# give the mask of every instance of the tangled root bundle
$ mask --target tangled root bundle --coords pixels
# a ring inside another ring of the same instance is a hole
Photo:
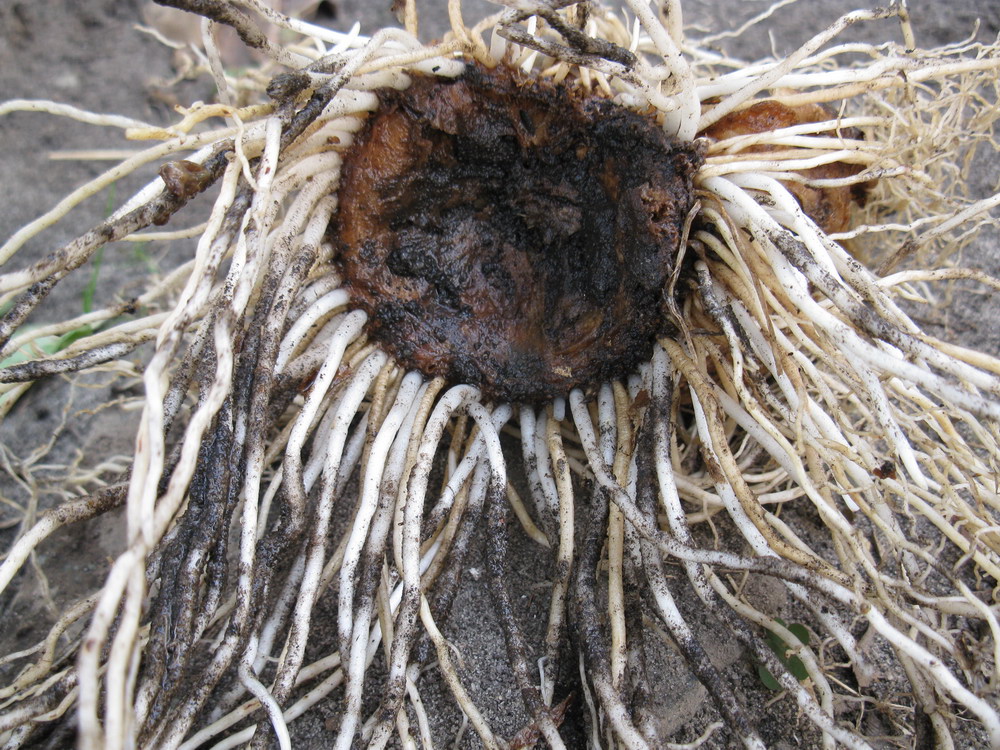
[[[203,61],[217,82],[221,103],[195,106],[168,129],[46,102],[9,102],[0,111],[38,110],[125,129],[130,137],[161,140],[66,199],[71,206],[144,163],[161,162],[160,176],[101,224],[32,266],[14,268],[19,247],[66,212],[63,205],[15,233],[1,249],[0,413],[15,417],[18,397],[43,377],[89,371],[129,380],[141,359],[142,414],[127,468],[87,455],[61,501],[24,524],[0,565],[0,588],[14,585],[55,531],[124,507],[124,551],[110,564],[102,588],[65,609],[36,647],[4,657],[8,678],[0,689],[0,735],[11,749],[73,736],[80,748],[292,747],[299,717],[327,716],[325,747],[675,747],[670,742],[765,747],[754,669],[798,709],[810,745],[1000,746],[998,699],[1000,504],[997,488],[1000,359],[925,334],[909,313],[951,279],[1000,286],[984,274],[939,263],[941,243],[962,244],[1000,200],[962,201],[958,148],[991,141],[1000,47],[969,42],[929,51],[914,47],[905,6],[849,13],[786,58],[748,65],[711,50],[711,40],[685,38],[678,1],[627,0],[624,16],[590,2],[517,1],[470,27],[450,1],[451,32],[432,46],[418,42],[415,3],[397,3],[403,29],[344,34],[279,14],[259,0],[164,2],[205,15]],[[37,328],[22,325],[53,288],[106,244],[173,221],[197,193],[215,195],[192,257],[130,304]],[[521,703],[507,708],[474,678],[448,619],[455,613],[501,630],[503,674]],[[679,653],[713,705],[672,728],[661,717],[672,687],[660,665]],[[238,79],[224,75],[213,32],[228,24],[267,61]],[[846,26],[895,16],[907,45],[838,44]],[[713,662],[702,621],[709,619],[749,658],[728,667]],[[526,555],[542,566],[544,585],[526,594],[517,571]],[[485,583],[481,612],[461,612],[463,591]],[[501,103],[516,114],[474,128],[469,121]],[[85,476],[106,482],[90,495],[74,491]],[[619,143],[647,150],[638,170]],[[556,98],[576,114],[546,120]],[[414,118],[399,134],[389,108]],[[461,89],[472,107],[441,103]],[[39,342],[55,335],[64,343],[48,353]]]

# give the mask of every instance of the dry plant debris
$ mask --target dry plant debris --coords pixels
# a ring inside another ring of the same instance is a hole
[[[69,473],[66,488],[80,488],[112,469],[119,480],[30,516],[0,565],[0,589],[10,584],[55,530],[124,507],[126,544],[100,588],[63,612],[38,647],[2,658],[20,669],[0,690],[0,736],[11,749],[74,730],[80,748],[291,747],[295,718],[327,706],[334,747],[447,746],[454,738],[434,737],[421,694],[437,674],[483,747],[566,746],[565,732],[594,747],[675,747],[656,731],[645,659],[656,633],[668,634],[712,699],[721,722],[686,728],[687,747],[718,741],[765,746],[743,695],[709,657],[677,598],[685,587],[778,682],[828,747],[868,748],[864,710],[888,716],[897,743],[1000,743],[998,696],[1000,509],[997,485],[1000,360],[922,333],[901,303],[926,300],[932,283],[966,277],[996,290],[996,280],[935,262],[935,243],[961,244],[1000,202],[1000,196],[963,204],[954,186],[958,142],[990,141],[996,107],[1000,47],[972,42],[930,51],[913,46],[905,6],[850,13],[783,60],[744,64],[683,32],[680,3],[628,0],[622,16],[589,2],[521,0],[468,27],[459,0],[449,2],[452,32],[432,46],[419,43],[415,2],[397,3],[403,29],[341,33],[275,12],[260,0],[163,0],[206,17],[198,59],[217,81],[220,103],[194,106],[167,129],[45,101],[5,102],[0,111],[35,110],[125,130],[126,137],[159,141],[72,194],[2,245],[0,415],[41,377],[94,369],[134,378],[133,356],[144,350],[142,417],[130,461],[86,462]],[[641,114],[700,157],[676,260],[661,280],[669,330],[634,371],[560,393],[549,387],[504,403],[505,392],[409,370],[379,345],[340,271],[336,214],[341,171],[365,122],[418,78],[452,79],[500,65],[580,97],[599,96]],[[129,317],[46,353],[39,341],[119,318],[120,306],[35,329],[22,325],[58,283],[108,243],[168,223],[197,193],[212,188],[216,198],[191,259],[140,296]],[[465,575],[485,575],[527,721],[509,740],[494,729],[489,698],[477,697],[447,636],[447,620]],[[34,265],[15,266],[23,243],[118,177],[153,161],[162,174],[106,220]],[[545,634],[533,642],[512,592],[510,545],[524,535],[551,564],[549,594],[533,602]],[[804,639],[742,584],[749,573],[777,579],[816,638]],[[214,39],[216,25],[226,24],[268,61],[239,77],[225,74]],[[897,17],[907,45],[838,45],[846,26]],[[850,226],[834,226],[801,206],[873,185],[864,208],[847,206]],[[779,120],[773,128],[721,128],[761,103],[811,115]],[[324,654],[311,648],[317,607],[335,612],[337,640]],[[873,688],[881,670],[894,669],[910,686],[887,702]],[[795,526],[809,515],[820,532]]]

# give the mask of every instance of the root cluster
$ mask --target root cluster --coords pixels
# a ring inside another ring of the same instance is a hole
[[[923,265],[942,243],[962,244],[1000,199],[962,202],[953,189],[962,174],[954,149],[991,138],[1000,48],[970,43],[929,51],[836,42],[849,25],[896,15],[910,37],[905,8],[851,13],[783,60],[747,64],[683,36],[679,3],[629,0],[625,17],[588,2],[517,2],[469,28],[457,0],[449,3],[453,31],[435,46],[418,42],[413,1],[400,10],[406,29],[344,34],[280,15],[260,1],[178,0],[166,3],[205,15],[204,66],[217,80],[222,104],[197,106],[170,130],[45,102],[9,102],[0,111],[40,110],[163,140],[87,184],[2,247],[0,415],[40,378],[95,369],[131,377],[130,355],[144,354],[142,413],[131,458],[98,465],[119,478],[89,495],[74,491],[27,522],[0,564],[0,590],[11,583],[53,531],[124,507],[126,545],[98,590],[66,610],[36,648],[3,658],[20,670],[0,688],[0,737],[8,748],[31,746],[74,726],[80,748],[291,747],[297,717],[326,706],[335,747],[444,746],[420,693],[443,682],[463,721],[485,747],[567,746],[573,736],[595,747],[672,747],[671,742],[728,740],[755,749],[766,744],[732,672],[714,665],[688,613],[690,601],[719,622],[796,704],[826,746],[869,747],[865,710],[887,714],[901,743],[975,738],[1000,749],[1000,630],[999,359],[924,334],[904,310],[931,297],[933,284],[962,277],[996,290],[1000,284],[971,270]],[[683,249],[692,272],[670,278],[690,290],[672,310],[677,329],[631,377],[553,399],[545,408],[485,402],[476,388],[406,372],[366,336],[366,320],[332,267],[328,234],[343,156],[384,87],[407,87],[410,73],[455,77],[471,59],[595,90],[656,116],[669,132],[687,140],[765,96],[791,107],[823,103],[830,119],[708,142]],[[192,257],[124,310],[119,305],[39,328],[22,326],[55,285],[111,240],[175,236],[156,230],[206,188],[216,192]],[[497,730],[495,705],[472,686],[449,636],[448,617],[468,576],[484,576],[525,722],[517,733]],[[143,164],[167,160],[161,175],[106,221],[34,265],[12,269],[18,248],[81,201]],[[649,652],[665,643],[680,654],[710,697],[721,723],[686,726],[683,737],[659,734]],[[833,189],[874,181],[877,187],[852,227],[831,237],[801,208],[788,185]],[[530,606],[544,634],[535,639],[517,595],[512,545],[546,557],[550,585]],[[231,25],[269,61],[240,79],[224,75],[213,35],[217,23]],[[806,643],[744,584],[762,576],[780,581],[795,617],[815,636]],[[875,654],[888,654],[909,688],[894,708],[874,688],[886,675]],[[113,320],[132,314],[43,357],[31,343]],[[832,162],[859,166],[847,176],[825,181],[803,173]],[[318,610],[335,612],[335,642],[316,644]]]

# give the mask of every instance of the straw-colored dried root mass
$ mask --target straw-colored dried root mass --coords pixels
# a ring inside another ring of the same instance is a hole
[[[672,747],[671,742],[762,746],[760,697],[709,657],[701,620],[711,619],[760,671],[762,683],[774,682],[823,747],[1000,745],[998,699],[1000,504],[997,487],[1000,360],[924,334],[908,313],[953,278],[998,289],[995,279],[942,262],[941,246],[960,246],[1000,202],[962,199],[963,159],[977,143],[992,149],[1000,47],[969,42],[931,51],[914,47],[905,7],[850,13],[785,59],[748,64],[712,51],[711,38],[685,37],[679,2],[628,1],[618,15],[592,3],[514,1],[470,27],[457,0],[449,3],[452,33],[429,47],[416,40],[416,3],[398,3],[402,29],[341,33],[277,13],[262,0],[166,2],[206,14],[200,60],[218,84],[219,104],[196,105],[168,129],[43,101],[8,101],[0,111],[40,111],[123,129],[129,138],[157,140],[15,234],[1,247],[0,414],[14,420],[18,398],[43,377],[90,371],[129,381],[141,357],[142,411],[131,460],[89,455],[67,472],[64,499],[26,524],[0,564],[0,589],[38,561],[35,551],[61,527],[124,508],[124,551],[111,563],[102,587],[67,609],[37,647],[2,658],[9,677],[0,690],[0,736],[11,749],[74,733],[81,748],[291,746],[300,715],[328,716],[326,747],[451,747],[457,736],[423,701],[447,693],[463,747]],[[666,291],[676,335],[661,339],[634,374],[534,406],[486,402],[475,387],[407,372],[372,342],[330,255],[340,165],[384,88],[405,89],[414,74],[455,78],[470,63],[507,66],[647,112],[671,135],[705,149],[679,259]],[[192,257],[130,304],[35,328],[23,324],[54,287],[109,242],[140,234],[150,241],[176,236],[170,222],[198,192],[215,195]],[[485,579],[490,601],[484,612],[458,613],[501,629],[519,729],[502,729],[506,710],[471,676],[448,622],[465,583]],[[101,224],[34,265],[18,266],[18,248],[107,184],[151,161],[162,174]],[[713,704],[667,737],[660,711],[678,689],[657,671],[665,653],[680,653]],[[232,25],[267,61],[237,78],[225,74],[214,38],[216,24]],[[898,17],[905,44],[839,44],[846,26]],[[725,129],[764,99],[777,111],[808,112],[765,128]],[[546,585],[524,596],[511,548],[544,560]],[[811,213],[835,200],[848,225]],[[317,638],[320,618],[331,618],[333,638]],[[90,495],[80,489],[115,473],[118,477]]]

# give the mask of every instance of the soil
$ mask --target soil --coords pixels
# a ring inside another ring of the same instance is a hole
[[[97,112],[122,114],[159,125],[174,121],[173,104],[212,98],[212,83],[204,78],[167,88],[180,56],[136,28],[144,12],[141,0],[10,0],[0,5],[0,99],[48,98]],[[0,429],[0,499],[42,509],[62,500],[59,470],[49,467],[88,457],[128,456],[132,449],[138,391],[100,374],[77,379],[73,388],[60,378],[32,387]],[[109,162],[55,158],[72,149],[134,149],[118,132],[33,112],[0,116],[0,237],[6,237],[59,202],[69,191],[100,174]],[[61,608],[92,590],[121,546],[119,520],[112,516],[56,533],[38,552],[47,578],[29,570],[0,601],[0,652],[31,646]],[[466,686],[501,735],[512,737],[527,720],[507,669],[504,644],[485,587],[472,573],[461,589],[445,633],[462,657]],[[695,597],[680,584],[676,595],[753,716],[771,748],[816,747],[819,739],[788,697],[777,700],[761,683],[754,665],[730,640],[723,628],[695,609]],[[194,240],[158,245],[155,254],[127,242],[108,246],[99,266],[70,275],[32,319],[33,323],[63,320],[79,313],[90,284],[100,300],[135,296],[149,273],[164,273],[192,253]],[[692,741],[717,715],[671,645],[649,633],[647,647],[656,718],[664,730],[680,730],[674,741]],[[847,10],[870,3],[860,0],[804,0],[781,10],[747,37],[719,41],[731,53],[747,58],[787,52]],[[957,285],[953,296],[918,317],[925,326],[955,342],[997,354],[1000,350],[1000,298]],[[918,40],[924,47],[962,40],[975,33],[984,41],[1000,34],[1000,6],[993,0],[910,0]],[[154,175],[159,165],[153,164],[71,211],[67,218],[28,243],[13,264],[21,268],[99,222]],[[688,0],[685,22],[713,30],[732,29],[765,8],[767,3],[725,0]],[[515,553],[512,597],[524,614],[535,597],[544,596],[550,573],[537,550],[525,542]],[[365,32],[393,22],[388,1],[328,0],[320,5],[324,22],[346,29],[359,19]],[[444,690],[432,684],[421,691],[442,747],[459,732],[460,721]],[[1000,276],[1000,234],[987,228],[961,258],[962,263]],[[326,748],[332,737],[323,707],[293,724],[296,748]],[[980,155],[981,163],[967,189],[979,198],[998,190],[996,153]],[[421,2],[424,38],[436,36],[447,27],[443,1]],[[899,37],[896,25],[888,21],[851,28],[846,35],[869,40]],[[0,549],[16,536],[20,511],[0,505]],[[859,719],[871,735],[896,733],[891,716],[874,711]],[[783,588],[756,580],[775,614],[789,616]],[[334,622],[317,617],[317,648],[336,641]],[[882,675],[887,701],[905,688],[888,672]],[[578,695],[568,709],[567,724],[579,722],[586,705]],[[467,19],[479,18],[495,6],[465,2]],[[704,747],[730,747],[730,738],[720,731]],[[106,480],[125,465],[120,460],[100,473]],[[460,747],[479,747],[469,730]],[[79,414],[71,427],[61,428],[66,414]],[[981,743],[974,735],[965,746]]]

